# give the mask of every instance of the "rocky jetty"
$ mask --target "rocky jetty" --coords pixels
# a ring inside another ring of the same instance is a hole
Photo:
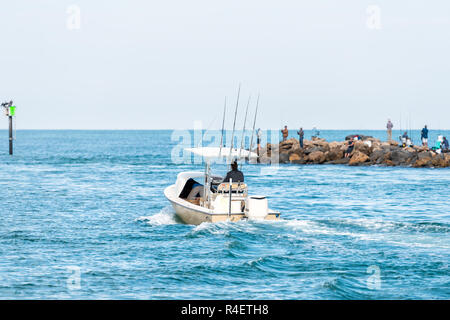
[[[268,144],[261,150],[260,163],[270,163],[272,153],[276,151],[279,155],[279,163],[308,164],[346,164],[352,166],[362,166],[369,165],[392,166],[429,167],[450,167],[450,153],[437,153],[423,146],[401,147],[398,142],[394,141],[388,142],[383,142],[375,138],[365,136],[360,140],[356,141],[352,152],[348,158],[344,156],[348,146],[348,141],[338,142],[328,142],[323,139],[304,140],[304,149],[300,148],[299,141],[293,138],[277,144]]]

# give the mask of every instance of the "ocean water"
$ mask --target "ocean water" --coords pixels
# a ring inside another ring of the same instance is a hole
[[[270,207],[282,212],[282,220],[275,222],[250,222],[186,225],[179,222],[163,193],[164,188],[173,183],[180,171],[204,169],[200,163],[174,163],[172,151],[178,143],[170,131],[18,131],[16,135],[15,156],[7,156],[7,132],[0,131],[0,154],[0,299],[352,299],[450,299],[450,210],[449,199],[450,169],[366,167],[351,167],[336,165],[282,165],[278,167],[244,164],[243,169],[251,193],[268,195]],[[348,134],[356,132],[385,139],[385,131],[322,131],[320,135],[330,140],[341,140]],[[226,173],[225,165],[216,165],[213,172]]]

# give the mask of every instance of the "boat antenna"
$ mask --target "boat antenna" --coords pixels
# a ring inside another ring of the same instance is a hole
[[[250,159],[250,155],[252,150],[253,144],[253,137],[255,129],[256,119],[258,111],[259,103],[259,101],[260,95],[258,94],[256,106],[256,108],[255,112],[253,125],[251,139],[249,153],[249,161]]]
[[[220,149],[219,154],[219,158],[221,155],[222,147],[224,140],[223,142],[224,134],[224,127],[226,111],[226,107],[227,99],[225,95],[224,107],[223,118],[221,134]]]
[[[242,148],[243,150],[244,144],[244,136],[246,128],[246,120],[247,118],[249,105],[251,100],[251,96],[249,96],[249,97],[246,109],[245,116],[244,120],[243,129],[241,140],[241,147],[239,153],[239,157],[240,159]]]
[[[234,144],[234,136],[236,120],[237,112],[239,103],[239,99],[240,93],[241,84],[239,84],[237,98],[235,112],[233,125],[232,136],[230,148],[230,159],[231,157],[232,151]]]

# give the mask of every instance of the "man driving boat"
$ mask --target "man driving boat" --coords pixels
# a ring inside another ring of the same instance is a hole
[[[226,176],[223,181],[224,182],[229,182],[230,178],[232,179],[232,182],[244,182],[244,176],[242,172],[238,170],[238,165],[236,159],[235,161],[231,163],[231,168],[232,170],[228,172]]]

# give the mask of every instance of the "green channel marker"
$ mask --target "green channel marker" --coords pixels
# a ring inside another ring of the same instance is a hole
[[[11,116],[15,116],[15,111],[16,107],[15,106],[11,106],[9,109],[9,115]]]

